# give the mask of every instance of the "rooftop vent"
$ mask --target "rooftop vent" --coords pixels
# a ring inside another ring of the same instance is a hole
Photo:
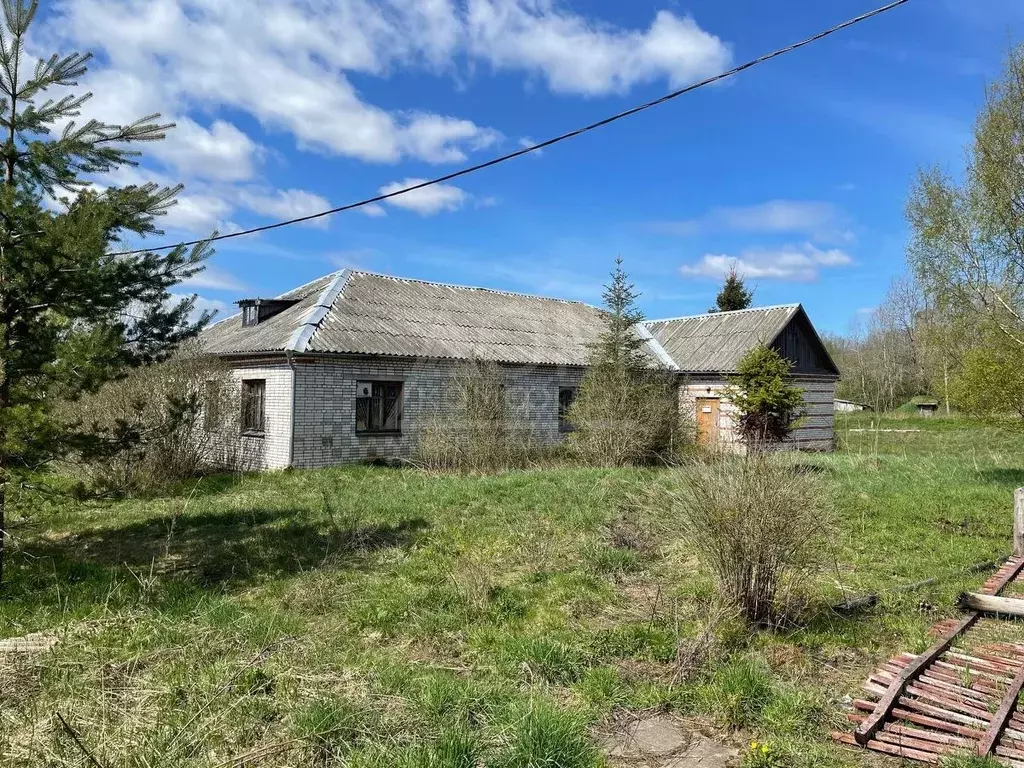
[[[298,303],[298,299],[267,299],[258,298],[254,299],[245,299],[237,302],[242,312],[242,326],[254,326]]]

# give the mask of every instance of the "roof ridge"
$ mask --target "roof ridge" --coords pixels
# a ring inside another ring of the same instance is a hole
[[[305,352],[311,339],[318,329],[320,324],[330,312],[337,297],[341,294],[352,275],[352,270],[344,269],[325,277],[333,276],[333,278],[323,290],[315,305],[309,309],[302,321],[294,331],[285,347],[286,351],[297,352]]]
[[[801,307],[802,303],[796,302],[796,303],[773,305],[761,307],[752,307],[740,310],[733,310],[702,313],[698,314],[665,318],[648,319],[643,322],[645,324],[677,321],[684,320],[691,320],[706,317],[718,317],[743,313],[764,312],[772,310],[783,309],[793,310]]]
[[[391,275],[360,269],[352,269],[352,275],[359,274],[399,281],[419,283],[429,285],[469,290],[548,301],[597,308],[592,305],[582,301],[554,297],[507,290],[429,280]]]

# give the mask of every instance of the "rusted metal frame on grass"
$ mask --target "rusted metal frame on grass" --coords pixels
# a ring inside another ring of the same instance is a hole
[[[1003,732],[1007,727],[1016,706],[1018,697],[1024,684],[1024,667],[1020,668],[1006,692],[998,709],[995,714],[985,735],[979,743],[977,750],[980,757],[990,754],[998,742]]]
[[[907,665],[889,687],[886,693],[876,705],[872,714],[859,725],[854,734],[856,742],[863,746],[867,746],[882,727],[896,705],[900,703],[909,685],[948,650],[957,637],[976,623],[982,614],[972,611],[944,634],[929,649]],[[992,594],[998,594],[1009,583],[1019,575],[1024,565],[1024,558],[1020,558],[1009,567],[1005,567],[1004,572],[990,587]]]

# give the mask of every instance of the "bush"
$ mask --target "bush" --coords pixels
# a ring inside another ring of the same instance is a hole
[[[777,625],[790,615],[801,586],[820,563],[830,523],[830,509],[819,479],[809,473],[800,473],[776,454],[754,453],[747,457],[726,457],[714,462],[696,463],[681,472],[681,489],[671,494],[682,523],[704,563],[712,570],[723,598],[736,606],[744,617],[759,625]]]
[[[66,465],[82,482],[87,491],[109,494],[124,494],[154,492],[199,474],[208,466],[219,426],[207,432],[203,420],[225,422],[235,413],[233,387],[226,385],[231,376],[226,366],[189,348],[168,361],[133,370],[125,377],[108,383],[97,391],[65,404],[59,412],[62,419],[89,425],[99,439],[80,446]]]
[[[748,352],[739,362],[737,375],[731,378],[725,396],[739,412],[738,430],[747,447],[756,450],[764,448],[784,440],[794,428],[796,411],[803,405],[803,390],[789,383],[787,378],[791,369],[791,363],[776,351],[763,343]]]
[[[620,369],[594,363],[582,382],[577,398],[570,410],[568,418],[575,428],[567,443],[569,452],[584,464],[595,466],[624,466],[673,461],[692,442],[692,432],[684,428],[678,401],[678,386],[673,372],[645,369]]]
[[[442,404],[422,432],[417,445],[416,462],[424,468],[439,471],[491,471],[526,466],[539,452],[526,414],[509,402],[502,370],[493,362],[474,360],[458,366],[447,387],[448,401]]]
[[[567,418],[574,428],[567,445],[576,458],[591,466],[622,466],[672,460],[685,444],[693,442],[694,430],[684,430],[680,413],[677,373],[660,367],[646,348],[649,336],[642,328],[643,314],[634,306],[639,294],[622,268],[622,259],[618,260],[603,294],[605,329],[591,346],[588,369]]]

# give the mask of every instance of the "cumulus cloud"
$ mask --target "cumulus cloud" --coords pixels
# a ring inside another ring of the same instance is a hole
[[[554,2],[514,0],[469,0],[466,11],[468,51],[499,69],[518,70],[543,76],[552,91],[593,96],[625,92],[636,85],[663,79],[675,86],[694,81],[726,69],[731,59],[729,47],[718,38],[705,31],[690,17],[679,17],[668,11],[659,11],[647,30],[625,29],[594,21],[560,8]]]
[[[105,120],[122,122],[153,111],[181,115],[185,110],[225,107],[249,112],[267,128],[291,133],[300,147],[375,162],[394,162],[407,157],[433,162],[461,161],[471,151],[491,145],[501,137],[496,131],[463,119],[423,112],[389,111],[364,100],[345,74],[346,70],[386,76],[391,65],[441,67],[457,51],[461,22],[447,2],[419,3],[396,0],[388,5],[352,0],[329,4],[287,4],[269,0],[225,3],[218,0],[68,0],[50,22],[49,37],[103,53],[108,64],[95,78],[102,80],[104,99],[112,103],[125,94],[122,104],[97,103],[96,108],[109,108]],[[151,104],[157,106],[127,115],[128,109]]]
[[[656,222],[651,225],[652,230],[668,234],[688,235],[724,231],[773,234],[797,234],[832,242],[849,242],[855,238],[849,228],[848,217],[836,206],[827,202],[777,199],[753,205],[729,207],[716,207],[699,217],[685,220]]]
[[[684,275],[708,277],[718,279],[723,278],[734,268],[745,277],[751,279],[774,279],[804,282],[810,282],[818,279],[822,268],[847,266],[853,263],[852,257],[841,249],[822,249],[810,243],[798,245],[788,245],[775,248],[752,248],[742,251],[739,255],[719,254],[706,254],[695,264],[682,266],[680,270]]]
[[[304,190],[294,189],[272,191],[253,189],[242,189],[239,194],[238,198],[241,205],[254,213],[268,218],[286,220],[312,215],[331,208],[329,201],[318,195]],[[326,228],[329,222],[328,216],[305,222],[310,226]]]
[[[386,200],[389,205],[415,212],[423,216],[433,215],[444,211],[454,211],[459,209],[472,199],[471,195],[459,187],[448,184],[437,184],[432,186],[416,190]],[[388,194],[425,182],[420,178],[407,178],[381,187],[380,194]]]

